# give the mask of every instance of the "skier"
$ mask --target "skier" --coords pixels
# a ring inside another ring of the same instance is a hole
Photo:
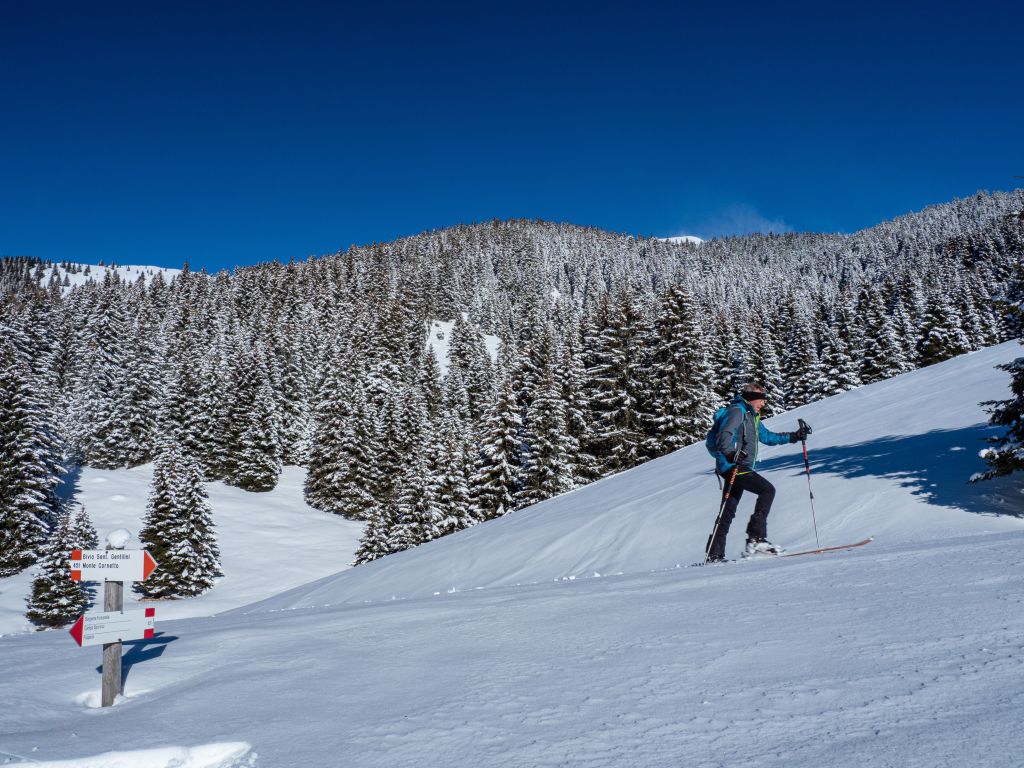
[[[768,445],[779,445],[799,442],[806,439],[809,429],[802,422],[799,431],[788,433],[774,433],[761,424],[759,414],[765,403],[766,395],[763,386],[748,383],[730,405],[715,437],[716,472],[725,479],[722,508],[714,531],[707,544],[707,562],[724,561],[726,537],[744,491],[749,491],[758,497],[746,530],[747,538],[744,557],[766,554],[771,555],[783,554],[784,550],[767,540],[767,519],[775,494],[774,486],[754,470],[756,463],[759,442]]]

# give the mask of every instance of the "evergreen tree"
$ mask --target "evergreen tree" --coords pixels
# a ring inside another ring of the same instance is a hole
[[[398,515],[398,505],[397,500],[391,499],[382,504],[376,504],[372,509],[369,516],[369,521],[358,546],[353,564],[357,566],[383,557],[396,551],[391,544],[394,529]]]
[[[760,327],[752,328],[748,359],[748,374],[750,381],[756,382],[765,388],[768,396],[761,412],[761,418],[768,418],[782,411],[781,402],[784,391],[781,367],[776,351],[774,336],[770,323],[762,319]],[[710,416],[706,424],[710,426]]]
[[[678,286],[669,290],[663,298],[657,329],[658,340],[654,364],[655,379],[654,434],[648,454],[657,455],[700,441],[710,425],[717,396],[712,388],[715,378],[711,360],[710,348],[697,305],[686,290]]]
[[[595,441],[599,450],[595,455],[601,460],[605,473],[609,474],[633,467],[644,458],[643,446],[653,429],[653,382],[651,374],[650,352],[653,348],[653,330],[644,317],[640,307],[629,294],[625,293],[609,315],[607,326],[603,328],[592,351],[595,363],[588,372],[593,384],[591,407],[595,415]]]
[[[27,604],[26,617],[34,624],[41,628],[59,627],[73,622],[91,606],[93,595],[91,588],[79,581],[73,581],[70,577],[69,564],[71,552],[78,549],[92,549],[98,545],[96,533],[82,505],[66,505],[59,515],[51,536],[45,547]]]
[[[986,403],[991,414],[990,424],[1007,427],[1006,434],[989,440],[994,447],[983,450],[982,455],[989,465],[989,470],[976,476],[972,480],[988,479],[1009,474],[1024,469],[1024,357],[1018,357],[1013,362],[997,367],[1010,373],[1012,397],[1002,401],[990,401]]]
[[[133,588],[138,595],[150,598],[175,598],[196,596],[210,589],[222,573],[211,513],[199,465],[195,458],[183,453],[178,443],[172,437],[160,446],[155,462],[150,496],[139,540],[160,565],[147,580],[135,584]]]
[[[269,381],[264,381],[258,387],[254,407],[247,420],[246,429],[242,434],[241,449],[236,456],[234,470],[228,479],[229,483],[245,490],[263,492],[272,490],[276,485],[282,469],[280,434],[280,423],[274,394]]]
[[[519,432],[522,425],[512,388],[511,378],[507,376],[485,425],[478,458],[471,484],[471,495],[476,517],[481,520],[493,519],[514,510],[516,506],[515,499],[520,486],[520,447]]]
[[[572,489],[572,465],[568,454],[569,440],[566,429],[565,405],[561,397],[561,388],[553,367],[549,366],[544,373],[526,416],[524,434],[525,450],[520,490],[517,495],[517,505],[521,507],[537,503]]]
[[[57,507],[54,491],[58,480],[54,470],[57,466],[57,450],[46,422],[45,406],[36,398],[29,366],[18,354],[10,340],[12,333],[0,337],[0,577],[12,575],[32,564],[40,554]]]
[[[791,302],[789,309],[790,329],[787,345],[787,355],[783,362],[785,389],[785,404],[787,409],[795,408],[811,402],[821,396],[828,389],[817,352],[815,334],[803,310]]]
[[[940,362],[970,351],[970,342],[960,324],[958,316],[949,300],[941,287],[936,287],[929,293],[925,314],[921,321],[921,328],[918,346],[919,363],[922,367]]]
[[[860,376],[862,382],[869,383],[886,379],[899,374],[906,369],[906,363],[898,335],[890,320],[888,312],[880,292],[872,286],[868,286],[863,289],[863,323],[865,330],[865,342],[861,359]]]
[[[467,435],[458,420],[453,418],[443,418],[436,431],[436,440],[431,452],[432,458],[430,470],[433,478],[432,493],[443,516],[438,525],[439,535],[443,536],[471,526],[477,522],[472,513],[469,487],[472,464],[472,456]]]

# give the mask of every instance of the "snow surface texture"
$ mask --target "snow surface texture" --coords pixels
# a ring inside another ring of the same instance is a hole
[[[205,744],[190,748],[176,747],[142,750],[112,752],[87,758],[27,763],[34,766],[49,768],[239,768],[256,765],[256,755],[252,753],[250,745],[244,743]]]
[[[848,767],[1020,766],[1024,741],[1018,718],[1024,702],[1024,527],[1021,479],[968,487],[963,479],[976,469],[976,439],[989,433],[978,401],[1007,396],[1009,377],[991,367],[1020,353],[1017,345],[1002,345],[779,416],[775,428],[788,428],[798,415],[811,422],[818,521],[823,545],[875,534],[879,539],[863,549],[817,557],[766,559],[702,568],[673,567],[698,559],[717,508],[717,489],[699,445],[550,502],[224,615],[160,624],[153,640],[125,644],[126,693],[112,709],[97,709],[99,649],[78,649],[62,631],[0,638],[6,674],[1,677],[0,759],[29,763],[79,758],[90,768],[117,751],[185,750],[184,745],[244,744],[255,766],[611,766]],[[772,537],[795,548],[813,543],[802,460],[793,446],[764,455],[763,467],[781,491],[771,521]],[[744,498],[729,552],[739,548],[751,500]],[[463,593],[428,591],[458,577]],[[401,600],[362,603],[391,591]]]
[[[252,493],[220,483],[206,483],[225,574],[210,592],[196,598],[155,602],[158,631],[165,620],[196,616],[208,616],[242,606],[349,567],[365,524],[318,512],[305,504],[302,492],[306,471],[298,467],[284,467],[278,486],[268,493]],[[152,464],[131,469],[109,471],[85,468],[67,482],[78,489],[74,498],[83,503],[97,529],[102,546],[107,534],[116,529],[127,528],[133,535],[126,548],[139,548],[138,536],[150,488]],[[33,576],[32,570],[0,580],[0,634],[33,631],[24,614]],[[135,595],[129,589],[125,589],[125,609],[135,607]],[[71,488],[64,487],[63,494],[71,493]],[[97,604],[102,607],[102,591]]]

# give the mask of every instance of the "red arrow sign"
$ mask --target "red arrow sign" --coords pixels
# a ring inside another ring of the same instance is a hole
[[[83,614],[68,632],[81,647],[110,643],[152,638],[155,632],[155,608],[151,607],[142,610],[116,611],[100,613]]]
[[[79,617],[79,618],[69,631],[71,635],[78,645],[82,647],[82,642],[85,617],[84,615]]]
[[[143,581],[147,578],[157,566],[155,559],[150,555],[148,551],[143,551],[144,556],[143,571]]]

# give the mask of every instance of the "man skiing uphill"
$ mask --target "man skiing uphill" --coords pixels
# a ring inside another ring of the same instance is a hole
[[[727,534],[744,491],[749,491],[757,496],[755,507],[746,529],[747,539],[744,556],[783,554],[783,550],[767,540],[767,519],[775,494],[775,487],[755,471],[759,442],[769,446],[804,441],[810,429],[803,424],[796,433],[774,433],[761,424],[759,414],[765,403],[765,389],[760,386],[749,383],[735,399],[718,423],[714,443],[717,473],[725,479],[721,511],[714,530],[707,544],[707,562],[724,561]]]

